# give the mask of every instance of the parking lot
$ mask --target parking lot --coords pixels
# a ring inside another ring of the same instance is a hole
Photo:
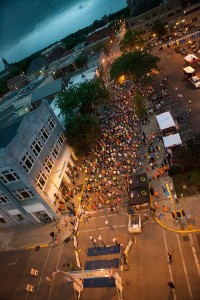
[[[158,51],[159,47],[155,47],[152,52],[161,58],[159,65],[162,70],[162,72],[155,77],[153,83],[154,89],[157,94],[161,94],[161,90],[160,83],[161,79],[167,74],[168,76],[167,95],[164,99],[164,104],[161,112],[170,111],[174,119],[177,120],[178,116],[183,115],[183,120],[181,123],[179,122],[180,131],[180,135],[183,141],[195,134],[199,133],[200,121],[199,122],[200,110],[200,89],[196,89],[188,80],[184,79],[183,74],[183,68],[189,65],[185,63],[184,57],[179,53],[175,53],[175,50],[170,54],[168,50]],[[200,62],[196,62],[191,65],[196,71],[196,75],[200,74]],[[186,112],[190,107],[192,111],[189,117],[187,117]],[[182,100],[178,98],[178,93],[184,95]],[[187,102],[191,99],[191,105]],[[178,92],[177,92],[174,88],[178,88]]]

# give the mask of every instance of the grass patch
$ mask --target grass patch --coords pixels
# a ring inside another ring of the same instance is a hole
[[[182,197],[181,196],[182,193],[183,197],[195,195],[200,193],[200,170],[195,170],[185,173],[181,173],[173,175],[172,176],[176,192],[178,197]]]

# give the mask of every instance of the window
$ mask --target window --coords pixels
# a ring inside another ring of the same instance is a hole
[[[30,147],[36,156],[38,157],[40,152],[41,152],[42,148],[43,148],[42,144],[38,138],[36,138],[33,142]]]
[[[45,126],[44,126],[39,133],[41,138],[45,143],[46,141],[47,140],[49,136],[49,132]]]
[[[28,173],[29,173],[33,166],[35,162],[35,161],[32,156],[29,152],[26,152],[26,153],[22,159],[20,163],[22,166],[27,172]]]
[[[38,186],[41,190],[43,190],[47,181],[47,177],[45,173],[41,170],[39,173],[38,178],[37,177],[36,182]]]
[[[19,180],[20,179],[19,177],[13,169],[9,169],[11,170],[3,171],[0,173],[0,181],[4,183],[7,183]]]
[[[0,222],[1,224],[5,224],[6,222],[1,216],[0,218]]]
[[[13,215],[13,216],[16,220],[17,221],[19,222],[24,220],[24,217],[20,214],[16,214],[18,215]]]
[[[5,204],[10,203],[10,200],[6,197],[8,196],[2,195],[0,195],[0,204]]]
[[[64,144],[65,139],[64,135],[61,133],[60,133],[58,137],[57,141],[60,146],[62,146],[63,142]]]
[[[56,157],[57,159],[60,150],[59,146],[56,144],[55,144],[52,149],[51,152],[55,159]]]
[[[54,164],[54,162],[50,155],[48,155],[43,164],[47,172],[50,173]]]
[[[52,116],[51,115],[48,119],[47,123],[50,130],[52,131],[56,125],[56,123]]]
[[[13,193],[17,198],[18,200],[22,200],[30,198],[35,196],[33,192],[29,189],[27,188],[23,188],[25,189],[21,189],[14,192]]]

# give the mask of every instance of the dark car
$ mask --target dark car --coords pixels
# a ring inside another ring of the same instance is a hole
[[[181,48],[180,47],[176,47],[175,50],[176,53],[180,53]]]
[[[188,53],[187,49],[185,48],[181,48],[180,50],[180,54],[185,55]]]

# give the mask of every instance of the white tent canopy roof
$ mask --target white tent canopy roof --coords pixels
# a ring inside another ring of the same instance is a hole
[[[193,54],[188,54],[184,59],[188,62],[195,61],[195,60],[199,60],[200,59]]]
[[[156,118],[160,128],[160,130],[162,130],[172,127],[176,127],[176,125],[170,113],[168,112],[166,112],[156,116]]]
[[[182,69],[187,73],[193,73],[196,71],[191,67],[189,66]]]
[[[163,138],[165,148],[166,148],[176,145],[181,145],[182,143],[181,139],[179,134],[177,134],[179,133],[175,134],[164,137]]]

